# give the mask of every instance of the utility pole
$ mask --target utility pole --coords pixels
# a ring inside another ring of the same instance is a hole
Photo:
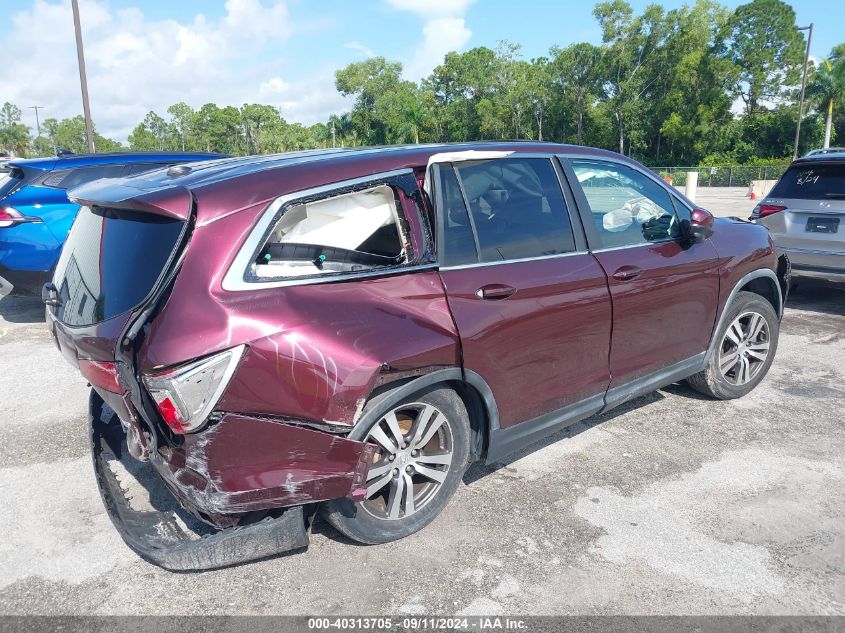
[[[798,118],[796,130],[792,160],[796,160],[798,153],[798,147],[800,136],[800,132],[803,115],[804,100],[808,66],[813,29],[813,23],[806,27],[798,27],[799,31],[807,30],[808,34],[803,71],[800,93],[799,104]]]
[[[84,116],[86,129],[86,139],[89,152],[94,153],[95,151],[93,132],[93,126],[90,111],[88,93],[82,37],[78,4],[78,0],[71,0],[73,15],[75,32],[78,63],[80,77]]]
[[[40,122],[38,113],[39,109],[45,109],[45,106],[29,106],[28,109],[33,109],[35,112],[36,123],[37,129],[37,138],[41,136],[40,126]]]
[[[332,148],[336,148],[336,129],[334,121],[332,121],[331,133],[332,135]]]

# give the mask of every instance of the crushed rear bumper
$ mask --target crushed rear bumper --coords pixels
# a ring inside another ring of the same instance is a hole
[[[308,540],[303,506],[326,495],[337,496],[338,484],[344,482],[347,496],[355,496],[367,471],[359,466],[371,459],[372,447],[341,438],[333,438],[334,452],[346,455],[353,446],[343,446],[344,442],[361,446],[354,461],[356,468],[341,476],[329,477],[310,486],[301,481],[295,486],[287,485],[288,503],[279,503],[273,486],[264,489],[265,494],[225,495],[185,484],[176,474],[153,462],[161,479],[154,475],[151,464],[139,462],[127,454],[123,427],[118,417],[93,389],[89,403],[89,415],[93,464],[100,493],[111,520],[127,545],[145,560],[169,570],[182,571],[220,568],[306,548]],[[128,471],[142,469],[152,477],[164,493],[149,491],[150,509],[138,509],[131,504],[112,465],[117,461]],[[192,519],[197,516],[208,522],[208,515],[237,520],[237,516],[216,513],[232,510],[248,511],[258,499],[263,502],[256,505],[272,508],[262,520],[220,529]],[[170,492],[182,505],[161,503],[163,497],[173,502]],[[220,502],[227,498],[236,502],[231,508]],[[262,477],[254,471],[251,477],[239,477],[240,481]],[[331,462],[331,455],[319,455],[313,457]],[[151,502],[158,494],[159,503]],[[318,433],[303,428],[304,433]],[[304,448],[301,442],[297,447],[300,451]],[[293,471],[299,476],[303,469]]]

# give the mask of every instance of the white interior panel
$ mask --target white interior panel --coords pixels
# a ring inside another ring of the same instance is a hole
[[[395,200],[391,189],[385,185],[370,190],[356,192],[292,207],[283,215],[273,232],[269,241],[277,243],[290,243],[313,244],[354,250],[365,241],[380,228],[396,221]]]

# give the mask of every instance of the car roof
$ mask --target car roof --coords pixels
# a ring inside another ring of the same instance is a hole
[[[194,164],[185,173],[158,171],[136,177],[139,188],[147,188],[140,184],[145,180],[154,186],[167,183],[193,189],[230,179],[285,168],[317,166],[330,169],[334,166],[360,166],[363,174],[376,166],[379,171],[423,167],[431,156],[446,151],[476,150],[481,151],[509,151],[515,153],[572,153],[610,156],[625,160],[630,160],[610,151],[571,145],[533,141],[487,142],[401,145],[348,148],[332,148],[298,151],[275,154],[227,158]]]
[[[810,152],[797,160],[801,161],[808,160],[812,161],[816,160],[833,159],[840,159],[845,158],[845,148],[839,147],[835,147],[831,148],[819,149]]]
[[[83,203],[130,206],[133,200],[141,203],[145,200],[180,199],[188,190],[198,200],[197,214],[204,221],[212,221],[233,211],[295,192],[364,176],[406,169],[424,169],[431,157],[439,153],[471,150],[506,152],[517,154],[563,154],[610,158],[634,164],[633,160],[610,151],[579,146],[532,141],[503,141],[448,144],[428,144],[307,150],[268,155],[237,157],[193,163],[183,168],[160,169],[130,177],[97,181],[70,191],[70,197]]]
[[[54,169],[111,164],[125,164],[154,162],[183,162],[224,158],[229,155],[207,152],[127,152],[112,152],[88,154],[78,154],[68,153],[50,157],[27,159],[14,159],[8,163],[11,166],[49,171]]]

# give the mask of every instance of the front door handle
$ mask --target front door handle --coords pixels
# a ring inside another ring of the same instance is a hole
[[[632,280],[642,274],[643,270],[635,266],[629,265],[625,265],[616,270],[612,275],[613,278],[622,281]]]
[[[489,284],[478,289],[475,294],[478,298],[488,300],[499,300],[504,299],[512,295],[516,292],[516,288],[501,284]]]

